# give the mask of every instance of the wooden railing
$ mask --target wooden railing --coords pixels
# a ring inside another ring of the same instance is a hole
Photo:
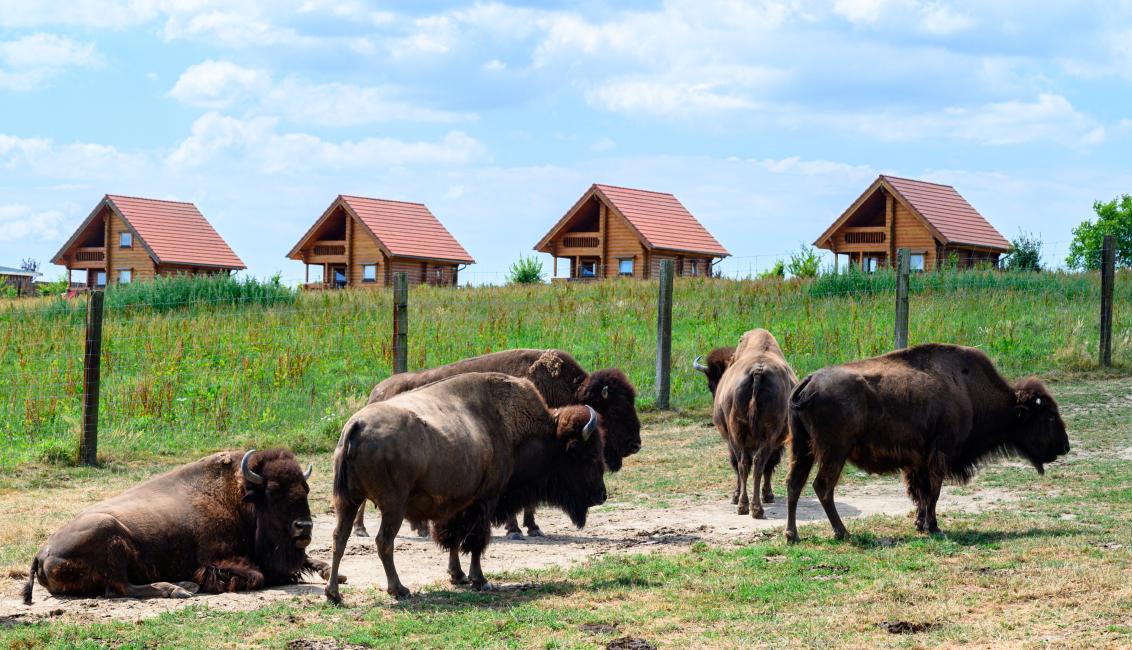
[[[323,240],[314,242],[312,254],[315,256],[337,256],[346,254],[346,242],[342,240]]]
[[[75,261],[85,262],[94,261],[105,261],[105,249],[102,247],[81,247],[76,250],[75,257]]]
[[[850,244],[876,244],[885,243],[887,239],[886,227],[859,227],[857,228],[846,228],[844,235],[845,243]]]
[[[596,232],[591,233],[585,232],[578,232],[576,233],[567,233],[562,241],[563,247],[570,248],[596,248],[600,246],[601,242],[601,238],[600,233]]]

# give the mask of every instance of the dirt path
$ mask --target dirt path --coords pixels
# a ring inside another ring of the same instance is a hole
[[[759,520],[735,514],[735,507],[723,500],[708,502],[675,501],[665,509],[613,505],[591,513],[586,529],[575,530],[564,515],[549,509],[540,512],[539,522],[547,537],[513,541],[497,536],[485,555],[484,568],[490,580],[495,571],[569,565],[613,553],[645,553],[660,550],[680,550],[698,541],[719,545],[750,543],[755,532],[781,528],[785,520],[785,504],[780,501],[766,506],[767,519]],[[0,584],[0,624],[32,621],[47,618],[77,621],[140,620],[191,605],[203,605],[215,610],[251,610],[281,599],[322,600],[322,582],[237,594],[205,595],[183,600],[163,600],[54,598],[37,585],[33,604],[28,608],[18,598],[23,579],[5,578]],[[402,581],[412,590],[446,580],[446,554],[428,540],[412,536],[406,525],[396,544],[395,558]],[[898,482],[884,482],[845,491],[838,498],[839,513],[848,518],[878,514],[904,516],[912,507]],[[385,579],[372,539],[351,538],[342,568],[352,590],[385,585]],[[940,501],[940,511],[984,511],[1015,499],[1010,493],[983,489],[971,495],[959,495],[946,487]],[[324,515],[316,517],[311,555],[329,561],[333,517]],[[800,500],[799,521],[826,521],[821,507],[813,497]],[[829,534],[826,528],[815,528],[810,534]],[[375,514],[369,523],[370,530],[377,530]],[[349,589],[343,595],[350,601]]]

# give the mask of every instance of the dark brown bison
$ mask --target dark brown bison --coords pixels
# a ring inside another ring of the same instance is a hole
[[[693,363],[693,368],[705,375],[710,393],[714,397],[719,382],[730,363],[735,351],[735,347],[721,347],[713,350],[707,355],[707,365],[700,363],[701,357],[696,357]]]
[[[53,594],[81,596],[188,597],[199,589],[214,593],[244,590],[298,582],[305,572],[329,576],[329,566],[306,555],[313,527],[307,497],[310,468],[304,473],[289,450],[257,451],[221,452],[162,474],[89,508],[50,537],[33,560],[23,595],[25,603],[30,604],[35,580]]]
[[[589,375],[568,353],[560,350],[514,349],[479,356],[431,369],[394,375],[379,383],[370,394],[369,403],[377,402],[451,376],[472,372],[498,372],[530,380],[551,408],[577,404],[588,405],[600,414],[606,436],[604,444],[605,462],[610,471],[619,471],[623,458],[638,452],[641,445],[640,424],[635,407],[635,391],[630,381],[621,371],[614,369],[599,370]],[[524,504],[524,524],[530,536],[543,536],[534,518],[534,504]],[[503,521],[510,539],[523,538],[515,512]],[[354,535],[368,536],[364,523],[364,503],[358,512],[354,527]],[[423,535],[427,535],[427,526],[422,522],[414,522],[414,527]]]
[[[325,595],[333,602],[340,601],[336,575],[357,510],[365,500],[373,500],[382,514],[376,546],[387,577],[387,591],[394,596],[409,595],[399,579],[393,561],[394,540],[404,518],[433,521],[433,538],[449,552],[449,572],[452,583],[470,582],[476,588],[488,587],[479,559],[491,538],[491,520],[511,508],[535,500],[563,508],[578,527],[584,525],[588,508],[605,502],[606,494],[603,478],[602,442],[596,413],[589,407],[575,405],[551,410],[530,381],[499,373],[470,373],[451,377],[364,407],[347,421],[335,452],[333,502],[337,517],[333,559]],[[465,576],[458,557],[461,551],[471,554],[470,576]]]
[[[713,403],[713,422],[728,446],[731,463],[736,471],[736,487],[731,501],[738,504],[738,513],[758,518],[764,517],[762,501],[773,502],[772,474],[779,461],[788,436],[789,395],[798,381],[774,336],[765,329],[753,329],[743,334],[715,387]],[[747,481],[753,469],[753,504],[748,500]]]
[[[834,488],[847,461],[869,473],[903,472],[908,494],[917,506],[916,529],[937,533],[936,505],[944,479],[967,482],[982,463],[1005,454],[1018,454],[1043,474],[1043,466],[1069,451],[1069,441],[1055,401],[1041,381],[1030,377],[1009,386],[986,355],[975,348],[929,343],[818,371],[805,378],[791,396],[792,460],[788,481],[788,516],[786,539],[797,541],[796,508],[799,495],[815,460],[820,465],[813,486],[838,539],[849,535],[834,506]]]

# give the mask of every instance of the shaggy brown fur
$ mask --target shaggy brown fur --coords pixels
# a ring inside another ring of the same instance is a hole
[[[936,505],[943,480],[968,481],[981,463],[1007,453],[1023,456],[1039,471],[1069,450],[1069,441],[1055,401],[1038,379],[1025,379],[1011,386],[1003,379],[985,353],[973,348],[942,344],[928,344],[817,371],[802,381],[791,396],[792,460],[788,481],[788,507],[787,540],[796,541],[796,504],[814,462],[820,465],[813,486],[838,539],[849,535],[834,506],[833,492],[846,461],[870,473],[902,472],[911,498],[917,506],[916,526],[919,531],[938,532]]]
[[[705,375],[710,393],[714,397],[720,380],[730,364],[735,351],[735,347],[721,347],[712,350],[706,358],[703,369],[696,368]]]
[[[266,480],[266,489],[246,483],[239,467],[243,452],[221,452],[143,482],[121,494],[88,508],[50,537],[33,560],[23,595],[29,605],[35,580],[56,595],[93,595],[147,597],[188,597],[199,587],[215,592],[295,582],[303,572],[328,573],[328,565],[306,557],[305,549],[310,540],[311,521],[304,475],[290,451],[279,449],[253,453],[248,466]]]
[[[738,513],[758,518],[764,517],[763,501],[773,502],[772,476],[788,437],[788,400],[797,380],[774,336],[764,329],[754,329],[744,333],[714,391],[713,421],[728,446],[730,461],[736,472],[736,486],[731,502],[738,505]],[[753,498],[748,500],[747,479],[753,470]]]
[[[490,538],[490,520],[501,502],[525,500],[530,493],[565,510],[579,527],[584,523],[587,508],[604,502],[606,495],[603,478],[602,443],[595,414],[582,405],[551,410],[530,381],[498,373],[468,373],[451,377],[364,407],[347,422],[335,452],[334,505],[337,516],[333,558],[326,594],[331,601],[340,601],[335,577],[358,508],[366,500],[373,501],[381,512],[381,528],[377,538],[378,553],[387,576],[387,591],[396,597],[409,594],[400,581],[393,562],[394,539],[405,518],[434,521],[435,540],[450,551],[449,575],[456,584],[469,580],[476,588],[486,585],[479,559]],[[471,553],[470,575],[465,577],[457,554],[462,550]]]

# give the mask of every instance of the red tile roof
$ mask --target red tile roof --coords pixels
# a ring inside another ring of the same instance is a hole
[[[342,195],[341,199],[387,250],[391,256],[449,261],[470,264],[475,262],[469,254],[430,211],[424,204]]]
[[[117,195],[107,195],[105,199],[123,217],[158,263],[196,265],[233,269],[245,269],[245,265],[192,203],[140,198]]]
[[[548,243],[565,227],[571,222],[578,211],[591,197],[596,196],[623,216],[639,237],[646,248],[708,254],[721,257],[730,255],[719,243],[672,194],[598,184],[594,184],[536,245],[535,250],[549,252]]]
[[[965,244],[1005,250],[1010,248],[1011,244],[976,210],[951,186],[922,181],[882,175],[895,192],[923,218],[943,236],[945,244]]]

